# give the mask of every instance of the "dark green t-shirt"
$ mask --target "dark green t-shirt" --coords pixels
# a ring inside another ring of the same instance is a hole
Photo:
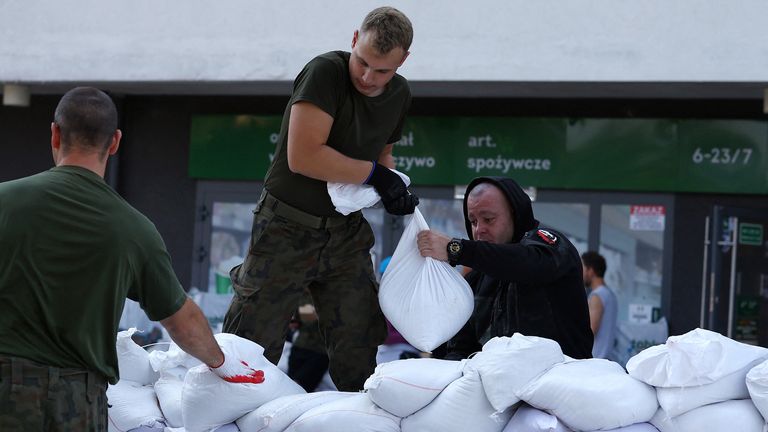
[[[316,57],[308,63],[294,81],[293,93],[284,114],[274,159],[266,175],[265,186],[274,196],[301,210],[319,216],[338,215],[327,192],[326,182],[310,178],[290,171],[287,160],[287,140],[291,106],[296,102],[305,101],[314,104],[334,118],[326,145],[354,159],[377,161],[385,145],[401,140],[403,122],[411,100],[410,90],[406,79],[396,73],[382,94],[375,97],[367,97],[356,90],[351,81],[348,68],[350,52],[334,51]]]
[[[151,320],[161,320],[177,312],[187,298],[174,273],[163,241],[152,223],[117,194],[94,172],[76,166],[61,166],[33,176],[0,184],[0,336],[0,353],[25,358],[51,366],[81,368],[99,372],[114,384],[118,376],[116,349],[116,332],[126,296],[139,302]]]

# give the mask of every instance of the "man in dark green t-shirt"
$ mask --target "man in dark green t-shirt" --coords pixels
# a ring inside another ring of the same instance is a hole
[[[106,382],[116,383],[119,377],[116,350],[116,333],[126,297],[138,301],[150,319],[160,321],[182,349],[204,362],[225,380],[242,382],[242,375],[256,374],[252,369],[244,367],[235,355],[225,357],[212,335],[207,320],[195,303],[188,299],[174,273],[163,241],[153,224],[118,195],[103,180],[107,157],[117,151],[121,138],[115,105],[107,95],[97,89],[80,87],[70,91],[59,101],[51,128],[51,146],[55,167],[43,173],[0,184],[0,360],[0,431],[107,431]]]
[[[285,111],[275,156],[265,179],[265,190],[256,207],[250,249],[244,263],[231,271],[235,296],[224,321],[224,330],[253,340],[265,347],[265,356],[275,363],[279,360],[288,323],[305,288],[309,290],[317,312],[320,330],[328,352],[332,379],[340,390],[360,391],[365,380],[374,371],[377,348],[386,338],[386,325],[378,303],[376,281],[369,252],[375,241],[370,226],[359,211],[344,217],[336,211],[327,192],[327,182],[367,184],[375,187],[387,212],[397,215],[411,214],[419,202],[394,171],[393,145],[401,139],[403,123],[412,98],[407,81],[396,72],[406,59],[413,35],[411,23],[403,13],[389,6],[371,11],[353,36],[351,52],[335,51],[317,56],[307,64],[294,81],[293,92]]]

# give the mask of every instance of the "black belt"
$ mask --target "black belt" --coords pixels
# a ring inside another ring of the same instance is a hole
[[[270,210],[276,215],[308,227],[318,229],[330,228],[346,224],[352,216],[359,216],[360,212],[356,212],[348,216],[337,215],[333,216],[316,216],[298,209],[283,202],[273,196],[264,189],[260,200],[262,208],[266,208]]]

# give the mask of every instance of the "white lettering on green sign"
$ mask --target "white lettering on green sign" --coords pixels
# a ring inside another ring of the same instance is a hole
[[[739,226],[739,243],[744,245],[748,245],[761,246],[763,242],[763,224],[744,223],[740,223]]]
[[[401,140],[398,141],[394,144],[397,146],[405,146],[412,147],[415,145],[414,142],[414,136],[412,130],[405,135],[402,136]]]
[[[492,139],[491,135],[488,134],[484,136],[470,136],[467,143],[468,147],[473,148],[483,147],[494,148],[496,147],[496,143]]]
[[[498,154],[495,158],[491,157],[487,158],[483,157],[471,157],[467,159],[467,168],[479,174],[482,170],[495,170],[505,174],[511,171],[549,171],[551,168],[551,161],[548,159],[530,158],[504,158]]]
[[[396,167],[402,171],[408,172],[413,168],[434,168],[436,164],[435,158],[430,156],[394,156]]]

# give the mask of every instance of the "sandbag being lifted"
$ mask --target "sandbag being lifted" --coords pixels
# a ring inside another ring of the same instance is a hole
[[[429,352],[455,335],[469,319],[474,307],[474,299],[472,290],[462,276],[447,263],[430,258],[421,256],[416,243],[418,232],[430,229],[417,207],[400,240],[393,256],[383,276],[379,292],[379,300],[382,311],[393,325],[411,345],[422,351]]]

